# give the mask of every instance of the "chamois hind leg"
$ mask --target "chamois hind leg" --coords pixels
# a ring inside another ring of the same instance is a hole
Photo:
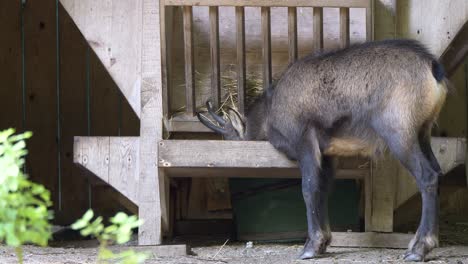
[[[332,167],[331,161],[328,157],[322,158],[321,152],[319,146],[319,141],[318,136],[314,128],[309,128],[303,137],[297,151],[299,164],[302,176],[302,191],[307,211],[307,216],[308,236],[302,253],[299,258],[304,259],[312,258],[325,251],[331,240],[331,235],[328,223],[327,206],[327,200],[329,185],[331,179]],[[323,165],[324,170],[320,170]]]
[[[419,140],[419,142],[422,151],[431,164],[433,169],[441,174],[443,172],[442,171],[438,162],[432,150],[431,143],[431,136],[432,122],[426,122],[421,128],[418,136]]]
[[[374,123],[374,128],[379,135],[385,140],[390,150],[409,171],[415,178],[422,197],[422,214],[419,226],[415,236],[411,241],[407,252],[403,258],[408,261],[424,261],[425,256],[438,244],[438,179],[440,172],[434,165],[435,163],[431,161],[433,154],[429,153],[428,148],[430,149],[430,142],[425,140],[422,145],[418,139],[418,132],[411,129],[411,127],[403,124],[396,124],[380,120]]]

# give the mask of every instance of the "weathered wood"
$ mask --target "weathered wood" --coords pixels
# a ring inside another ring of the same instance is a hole
[[[468,54],[468,20],[458,32],[442,54],[439,61],[443,64],[448,77],[452,76],[455,71],[465,60]]]
[[[193,37],[193,20],[192,7],[188,6],[184,6],[183,11],[183,18],[184,46],[185,68],[185,84],[186,106],[186,113],[190,115],[195,115],[196,111],[195,98],[195,79],[194,60]]]
[[[62,184],[61,189],[63,194],[61,201],[61,210],[54,212],[54,223],[61,225],[69,225],[82,216],[89,206],[88,194],[88,182],[82,169],[81,169],[73,163],[73,144],[75,135],[87,135],[88,128],[87,115],[86,71],[87,63],[86,54],[88,47],[86,41],[81,34],[69,15],[65,11],[63,7],[59,6],[60,50],[60,64],[61,68],[60,72],[61,102],[61,136],[62,140],[61,149],[61,172]],[[46,159],[51,157],[42,157]]]
[[[267,0],[166,0],[166,5],[173,6],[241,6],[266,7],[291,7],[289,6],[298,7],[343,7],[364,8],[369,6],[369,0],[350,0],[346,1],[338,0],[277,0],[273,1]]]
[[[366,40],[369,41],[373,40],[374,38],[374,21],[373,23],[374,17],[374,0],[368,0],[369,2],[368,6],[366,9]]]
[[[298,56],[298,50],[297,21],[297,8],[295,7],[288,7],[288,42],[289,62],[290,64],[296,61]]]
[[[105,183],[109,182],[109,171],[110,137],[74,137],[74,157],[73,161],[78,164],[82,166],[104,181]]]
[[[349,8],[340,8],[340,44],[341,48],[344,48],[350,45],[350,25]]]
[[[145,219],[145,223],[139,228],[139,237],[138,241],[139,245],[152,245],[161,244],[162,240],[161,227],[161,206],[160,185],[157,166],[155,162],[158,158],[158,140],[162,139],[162,103],[161,84],[162,80],[161,75],[160,25],[160,21],[159,10],[165,7],[160,7],[161,2],[150,0],[143,0],[143,6],[142,10],[143,14],[142,27],[140,33],[143,37],[142,44],[142,71],[141,102],[140,150],[138,199],[139,213],[140,218]]]
[[[263,69],[263,88],[266,90],[272,82],[272,75],[271,52],[271,16],[270,7],[261,7],[262,42],[262,47]]]
[[[220,90],[221,85],[220,80],[220,60],[219,37],[219,22],[218,7],[209,7],[210,31],[210,37],[211,71],[211,99],[216,110],[219,106],[221,93]]]
[[[237,69],[237,76],[238,98],[238,109],[241,114],[244,114],[245,109],[246,79],[246,70],[245,47],[245,16],[244,7],[236,7],[236,53],[237,61],[236,65]]]
[[[323,48],[323,8],[321,7],[314,7],[313,10],[313,52],[320,52]]]
[[[141,21],[142,0],[128,1],[105,1],[83,0],[78,1],[70,0],[61,0],[61,2],[103,64],[138,116],[140,113],[140,95],[139,90],[141,82],[141,51],[142,47]]]
[[[171,115],[171,102],[170,98],[171,94],[171,75],[172,71],[171,67],[172,65],[171,61],[172,41],[172,21],[173,7],[163,7],[164,3],[164,0],[160,0],[161,5],[160,14],[160,26],[161,42],[160,41],[161,48],[161,60],[162,80],[163,114],[164,118],[169,118]]]
[[[34,136],[27,142],[29,154],[26,159],[26,169],[32,180],[44,185],[52,194],[53,200],[58,202],[60,198],[59,179],[58,169],[60,165],[58,158],[59,147],[61,140],[58,129],[60,124],[58,118],[59,102],[60,98],[57,81],[58,76],[57,53],[56,4],[54,0],[28,2],[23,11],[24,31],[25,40],[24,47],[24,53],[32,56],[26,56],[23,66],[25,71],[24,79],[29,80],[24,86],[25,106],[25,130],[34,131]],[[54,210],[59,210],[58,203],[54,203]],[[49,157],[45,163],[43,157]]]
[[[16,128],[19,133],[23,128],[22,122],[23,106],[22,99],[23,95],[22,90],[22,73],[21,62],[22,58],[21,49],[21,23],[20,15],[21,9],[21,3],[17,1],[1,1],[0,6],[0,31],[4,37],[0,43],[0,70],[2,77],[2,82],[0,92],[0,98],[2,98],[2,107],[5,111],[0,111],[0,117],[1,129],[5,129],[11,127]]]
[[[109,176],[108,183],[129,199],[136,204],[138,203],[138,182],[139,148],[139,137],[111,137],[109,141]]]
[[[393,232],[393,221],[394,201],[396,186],[396,180],[399,167],[399,163],[391,155],[385,155],[383,160],[373,161],[372,166],[370,183],[372,190],[370,201],[372,204],[372,208],[370,218],[370,223],[366,223],[365,226],[366,231],[385,232]]]

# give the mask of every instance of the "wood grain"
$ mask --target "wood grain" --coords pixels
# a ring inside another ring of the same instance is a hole
[[[221,93],[220,91],[221,87],[220,78],[220,58],[219,35],[219,22],[218,7],[209,7],[210,31],[210,51],[211,57],[210,55],[211,61],[211,97],[215,110],[219,107]]]
[[[245,107],[246,93],[246,69],[245,46],[245,16],[244,7],[236,7],[236,53],[237,60],[236,64],[237,76],[238,98],[238,109],[241,114],[244,114]]]
[[[183,19],[184,45],[185,67],[185,85],[186,107],[186,113],[190,115],[194,116],[196,111],[195,98],[195,78],[194,61],[193,38],[193,21],[192,23],[193,16],[192,11],[192,7],[186,5],[183,9]]]

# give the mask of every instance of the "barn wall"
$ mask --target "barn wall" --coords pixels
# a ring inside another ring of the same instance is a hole
[[[31,179],[45,185],[53,194],[56,224],[68,224],[80,216],[90,206],[101,214],[108,215],[122,209],[117,200],[122,198],[108,186],[99,181],[93,176],[73,164],[73,136],[138,136],[140,122],[97,57],[91,50],[76,26],[60,4],[56,0],[27,1],[23,8],[20,0],[0,1],[0,30],[2,37],[0,44],[0,78],[2,85],[0,92],[3,109],[0,113],[0,129],[13,127],[20,131],[30,130],[35,134],[28,144],[29,153],[26,168]]]

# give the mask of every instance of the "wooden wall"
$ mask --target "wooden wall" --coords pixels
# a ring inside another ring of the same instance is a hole
[[[53,194],[56,224],[68,224],[80,216],[89,206],[105,215],[113,214],[117,210],[123,210],[118,202],[122,197],[91,175],[73,164],[73,136],[139,136],[139,120],[116,86],[71,19],[57,0],[27,1],[23,7],[20,0],[0,1],[0,30],[2,37],[0,44],[0,96],[3,108],[0,112],[0,129],[13,127],[20,131],[30,130],[35,134],[28,144],[27,171],[31,179],[45,185]]]

